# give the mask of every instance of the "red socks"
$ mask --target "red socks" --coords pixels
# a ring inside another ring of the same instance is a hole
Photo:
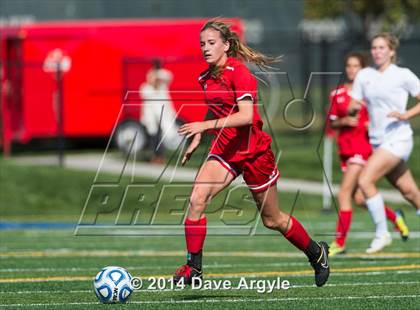
[[[190,253],[197,253],[201,251],[203,247],[204,242],[206,235],[206,226],[207,222],[206,217],[202,218],[202,219],[195,221],[187,218],[185,222],[185,235],[187,247],[187,251]]]
[[[187,248],[188,253],[198,253],[203,249],[204,242],[206,235],[206,227],[207,221],[205,217],[197,221],[186,219],[185,224],[185,233]],[[314,252],[314,249],[309,249],[312,241],[308,234],[302,225],[295,218],[291,216],[290,219],[290,224],[291,226],[286,233],[284,233],[285,238],[290,242],[296,247],[308,255],[307,251]],[[319,252],[319,246],[314,242],[315,247],[315,252]]]
[[[352,219],[352,210],[346,211],[339,210],[338,218],[336,228],[336,243],[341,247],[344,247],[348,232],[349,231]]]
[[[291,225],[291,226],[285,234],[284,232],[284,237],[296,247],[302,251],[305,251],[308,247],[311,241],[311,239],[305,229],[300,223],[298,220],[297,220],[292,216],[290,216],[290,221],[289,225]]]
[[[385,205],[385,210],[386,216],[388,220],[395,224],[396,220],[396,215],[394,211],[389,207]]]
[[[336,242],[340,247],[344,246],[351,223],[352,219],[352,210],[347,211],[343,211],[339,210],[338,218],[336,228]],[[395,224],[396,220],[396,215],[394,211],[390,208],[387,206],[385,206],[385,210],[386,216],[388,220]]]

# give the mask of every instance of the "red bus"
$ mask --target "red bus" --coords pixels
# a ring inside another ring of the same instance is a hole
[[[0,28],[0,67],[1,91],[0,95],[1,113],[0,118],[1,144],[5,153],[9,153],[12,143],[26,144],[33,139],[54,138],[61,132],[64,138],[109,137],[116,126],[130,119],[138,123],[139,110],[134,106],[121,112],[122,103],[141,104],[141,99],[136,92],[145,80],[146,72],[151,68],[153,60],[160,59],[164,68],[172,71],[174,78],[169,90],[174,91],[172,96],[174,108],[178,110],[188,96],[192,96],[198,100],[202,97],[197,80],[199,73],[205,69],[206,65],[202,59],[199,44],[199,31],[206,19],[130,19],[126,20],[87,20],[42,22],[16,27],[8,27]],[[193,109],[183,108],[178,114],[185,120],[192,120],[204,117],[205,107]],[[244,30],[240,19],[230,19],[235,31],[242,35]],[[60,68],[55,66],[57,57],[60,59]],[[185,91],[196,91],[189,95]],[[62,127],[60,127],[60,114],[62,119]]]

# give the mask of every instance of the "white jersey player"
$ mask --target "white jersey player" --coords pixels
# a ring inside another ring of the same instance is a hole
[[[376,235],[366,253],[376,253],[393,242],[387,228],[383,199],[376,186],[376,181],[384,176],[398,189],[409,202],[417,208],[417,214],[420,214],[420,192],[412,175],[406,164],[413,147],[413,133],[408,120],[416,115],[420,114],[420,102],[410,109],[406,109],[409,95],[416,98],[420,101],[420,82],[417,76],[407,68],[403,68],[394,64],[396,57],[396,50],[398,46],[398,40],[390,34],[384,33],[373,37],[371,44],[371,53],[374,63],[374,67],[367,68],[360,70],[356,77],[350,96],[353,98],[349,110],[360,110],[362,99],[366,103],[369,114],[369,136],[374,152],[361,172],[358,183],[366,199],[366,204],[376,226]]]
[[[163,146],[161,142],[167,147],[174,149],[180,144],[182,139],[180,135],[177,134],[178,127],[176,123],[176,112],[173,107],[171,98],[169,92],[169,85],[171,82],[173,77],[172,73],[168,70],[160,68],[153,68],[147,73],[146,82],[141,85],[140,90],[140,94],[143,100],[141,120],[141,123],[145,126],[148,133],[152,138],[155,155],[154,159],[160,158],[162,154]]]

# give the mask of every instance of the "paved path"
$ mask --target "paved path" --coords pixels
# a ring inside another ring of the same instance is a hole
[[[125,168],[125,173],[133,174],[137,176],[159,179],[169,182],[174,181],[191,182],[194,180],[197,170],[190,168],[159,165],[141,162],[136,162],[134,166],[129,164]],[[101,167],[101,172],[111,173],[116,175],[116,180],[118,180],[117,176],[119,176],[124,167],[124,162],[115,155],[108,156],[102,163],[102,155],[98,154],[81,154],[79,155],[66,155],[65,160],[65,167],[76,170],[91,171],[97,172],[99,167]],[[298,190],[302,193],[322,195],[323,191],[323,186],[322,182],[281,178],[277,184],[279,191],[294,192]],[[27,165],[57,165],[57,156],[21,156],[19,157],[14,157],[10,160]],[[385,200],[392,203],[401,203],[406,202],[398,191],[381,189],[383,195]],[[338,190],[338,185],[334,184],[332,187],[333,193],[337,194]],[[241,184],[243,181],[241,177],[235,180],[232,184]],[[98,181],[102,178],[98,173]]]

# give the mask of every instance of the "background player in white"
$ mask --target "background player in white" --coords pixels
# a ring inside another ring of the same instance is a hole
[[[420,193],[411,173],[405,163],[409,158],[413,145],[413,133],[408,120],[420,113],[420,102],[410,109],[406,110],[408,97],[410,95],[420,100],[420,82],[417,76],[408,69],[395,65],[396,55],[396,50],[398,46],[398,39],[386,32],[375,36],[371,43],[371,53],[374,63],[373,67],[362,69],[357,75],[350,95],[353,99],[350,105],[349,110],[360,110],[363,100],[366,102],[369,114],[369,136],[374,152],[361,172],[358,183],[361,190],[366,199],[366,204],[376,226],[376,235],[366,253],[376,253],[393,242],[387,228],[383,199],[376,186],[377,180],[384,176],[397,188],[410,203],[416,207],[419,215],[420,203]]]
[[[368,112],[365,106],[363,106],[356,117],[349,115],[349,106],[351,99],[349,92],[351,91],[355,77],[360,70],[366,67],[366,60],[364,55],[359,52],[350,52],[345,58],[346,83],[333,90],[330,99],[331,104],[328,115],[331,129],[336,131],[336,140],[340,157],[341,167],[343,172],[338,196],[339,208],[336,226],[336,234],[335,239],[330,246],[329,253],[332,256],[345,253],[347,236],[352,222],[352,199],[359,206],[365,206],[365,200],[361,191],[358,187],[358,181],[359,175],[372,152],[372,148],[369,142],[368,131]],[[394,224],[394,226],[400,233],[403,240],[406,241],[409,235],[409,231],[404,219],[402,210],[395,211],[390,207],[385,205],[385,211],[387,219]]]
[[[177,133],[178,127],[176,123],[176,113],[172,105],[172,101],[169,92],[169,86],[172,81],[173,75],[169,70],[161,68],[160,60],[155,60],[152,67],[147,73],[146,78],[146,82],[141,85],[140,90],[140,94],[143,100],[141,122],[145,126],[148,133],[151,136],[154,155],[151,161],[157,163],[164,163],[163,155],[164,145],[172,144],[175,148],[181,143],[181,139]]]

